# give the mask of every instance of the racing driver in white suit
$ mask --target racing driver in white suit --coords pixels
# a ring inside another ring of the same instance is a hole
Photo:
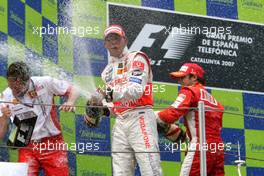
[[[105,68],[101,76],[107,88],[105,92],[108,98],[107,98],[113,105],[111,111],[116,117],[116,121],[113,128],[112,147],[113,176],[133,176],[135,171],[135,164],[138,163],[142,175],[147,176],[158,176],[162,175],[162,172],[160,164],[160,157],[158,143],[158,139],[157,124],[155,115],[152,109],[153,104],[152,85],[152,72],[150,64],[150,60],[146,54],[142,52],[129,52],[127,48],[127,38],[124,31],[120,25],[111,25],[104,31],[104,45],[110,54],[109,64]],[[100,103],[104,96],[98,92],[91,97]],[[88,125],[93,123],[92,118],[88,116],[85,116],[85,120]]]

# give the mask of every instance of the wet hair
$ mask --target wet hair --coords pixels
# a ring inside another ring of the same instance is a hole
[[[15,80],[16,80],[20,79],[21,81],[26,82],[30,79],[31,75],[31,73],[30,69],[27,64],[21,61],[16,61],[18,62],[14,62],[8,67],[7,74],[7,78],[11,78]]]
[[[197,81],[203,85],[205,85],[206,81],[205,78],[202,78],[197,76]],[[190,78],[194,76],[193,74],[189,74],[189,76]]]

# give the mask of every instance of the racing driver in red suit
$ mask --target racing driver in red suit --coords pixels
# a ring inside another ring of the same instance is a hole
[[[203,101],[206,109],[205,114],[206,145],[209,145],[207,153],[206,151],[207,167],[207,175],[214,176],[224,176],[224,164],[223,143],[221,138],[222,120],[223,112],[224,108],[212,95],[205,90],[204,85],[205,81],[204,76],[204,70],[199,65],[192,63],[185,63],[178,71],[170,73],[172,78],[177,78],[182,87],[176,100],[171,106],[164,110],[157,113],[157,120],[161,123],[171,124],[178,120],[179,118],[184,117],[185,125],[187,129],[187,135],[190,139],[190,143],[189,150],[191,145],[196,147],[192,148],[193,151],[188,151],[181,168],[181,176],[200,176],[200,159],[199,144],[199,136],[198,111],[192,109],[198,107],[198,102]],[[213,146],[212,143],[219,147],[215,150],[211,150],[209,146]]]

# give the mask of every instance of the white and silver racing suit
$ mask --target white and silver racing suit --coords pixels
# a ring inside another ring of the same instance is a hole
[[[130,176],[134,175],[135,169],[135,163],[137,162],[140,168],[141,175],[148,176],[158,176],[162,175],[160,163],[160,157],[158,143],[158,136],[156,120],[154,112],[152,109],[153,104],[152,85],[152,73],[150,65],[150,61],[147,55],[141,52],[134,52],[128,53],[125,48],[121,58],[117,58],[111,57],[108,65],[107,65],[102,73],[102,78],[107,87],[111,87],[113,90],[113,102],[114,106],[111,110],[116,116],[116,120],[112,133],[112,148],[113,176]]]

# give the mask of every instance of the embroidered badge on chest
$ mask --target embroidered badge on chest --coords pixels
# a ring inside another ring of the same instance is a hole
[[[128,68],[127,70],[127,65],[126,67],[124,63],[119,63],[117,69],[117,74],[122,74],[126,72],[127,72]]]

